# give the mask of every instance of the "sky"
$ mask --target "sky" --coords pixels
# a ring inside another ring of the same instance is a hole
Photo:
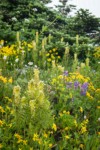
[[[89,9],[89,13],[90,12],[97,17],[100,17],[100,0],[69,0],[69,3],[75,5],[77,9],[83,8],[84,9]],[[52,0],[52,4],[50,4],[48,5],[53,6],[59,4],[58,0]]]

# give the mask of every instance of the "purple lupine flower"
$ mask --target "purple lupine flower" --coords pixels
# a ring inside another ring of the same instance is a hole
[[[81,88],[83,89],[87,89],[88,87],[88,83],[86,82],[82,84]]]
[[[80,94],[85,96],[86,95],[86,91],[88,90],[84,90],[82,88]]]
[[[64,76],[68,76],[68,71],[64,71]]]
[[[86,82],[82,84],[81,87],[81,95],[86,95],[86,94],[88,87],[88,83]]]
[[[72,82],[67,82],[66,88],[67,87],[68,88],[72,88]]]
[[[80,82],[76,81],[74,83],[74,87],[76,90],[79,86],[79,83]]]

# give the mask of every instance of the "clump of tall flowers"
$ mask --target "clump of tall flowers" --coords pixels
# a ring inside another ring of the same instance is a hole
[[[16,110],[15,115],[19,124],[21,123],[21,127],[29,126],[29,133],[32,134],[35,132],[39,132],[37,131],[41,129],[41,130],[49,127],[52,119],[51,114],[50,103],[48,99],[45,95],[44,90],[44,82],[39,79],[39,71],[36,67],[34,70],[34,78],[29,81],[28,83],[28,87],[26,91],[25,91],[23,96],[21,98],[21,89],[19,85],[15,86],[13,90],[14,99],[14,103]]]
[[[38,69],[34,69],[34,79],[31,79],[28,83],[28,89],[27,93],[29,98],[29,105],[31,113],[32,123],[33,124],[37,126],[37,128],[45,128],[49,126],[50,124],[51,116],[50,103],[46,96],[45,97],[44,88],[44,82],[39,79],[39,71]]]

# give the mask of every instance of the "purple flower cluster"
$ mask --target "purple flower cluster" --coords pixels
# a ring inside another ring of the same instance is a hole
[[[81,85],[82,84],[78,82],[80,81],[74,81],[74,83],[72,82],[67,82],[66,84],[66,88],[70,89],[73,88],[76,90],[79,88],[80,88],[80,94],[84,96],[85,96],[88,88],[88,82],[86,82]],[[64,71],[63,75],[66,76],[68,76],[68,71]]]
[[[69,82],[67,82],[66,87],[66,88],[70,89],[74,87],[75,90],[79,88],[80,88],[80,94],[82,95],[86,95],[86,94],[88,87],[88,83],[86,82],[81,85],[78,81],[73,82],[75,83]]]
[[[80,82],[76,81],[74,83],[74,87],[76,90],[79,86],[79,83]]]
[[[82,84],[81,87],[81,95],[86,95],[86,94],[88,87],[88,83],[86,82]]]

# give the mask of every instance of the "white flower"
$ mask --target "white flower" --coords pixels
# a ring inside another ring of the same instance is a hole
[[[87,118],[85,114],[84,119],[86,119]]]
[[[100,118],[98,118],[99,123],[100,122]]]
[[[100,62],[97,63],[100,64]]]
[[[19,61],[18,57],[15,61],[17,63]]]
[[[29,66],[25,65],[26,68]]]
[[[18,18],[14,17],[13,16],[12,21],[17,21],[17,19]]]
[[[29,62],[28,65],[31,65],[29,66],[33,65],[33,62]]]
[[[34,67],[34,68],[38,68],[36,64]]]
[[[7,56],[4,56],[3,59],[6,60],[7,58]]]
[[[30,19],[25,18],[24,21],[27,23],[31,22],[28,20]]]
[[[34,10],[36,13],[37,9],[38,8],[33,8],[33,12]]]

